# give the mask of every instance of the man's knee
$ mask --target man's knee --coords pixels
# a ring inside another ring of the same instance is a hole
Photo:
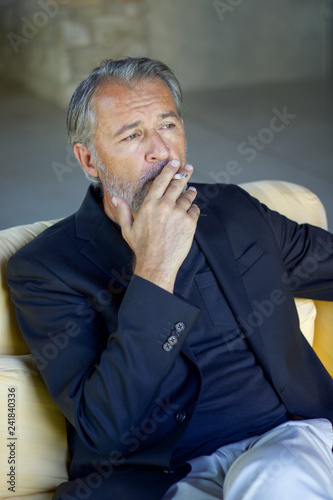
[[[258,443],[235,461],[227,474],[224,486],[224,500],[263,500],[281,498],[294,500],[308,498],[309,491],[313,491],[313,499],[326,498],[333,498],[332,475],[328,470],[326,460],[317,453],[309,454],[309,448],[305,451],[303,446],[294,439],[288,439],[283,443],[274,438],[272,442],[265,442],[262,446]],[[296,434],[300,433],[296,429]],[[328,492],[331,496],[327,496]]]
[[[286,447],[275,444],[271,446],[260,448],[260,447],[249,450],[236,460],[227,474],[224,486],[224,491],[225,495],[229,492],[237,490],[239,494],[234,498],[246,498],[245,493],[254,490],[257,494],[269,491],[272,485],[275,489],[275,485],[282,482],[288,484],[295,475],[295,471],[298,466],[295,451]],[[238,496],[243,491],[244,495]]]

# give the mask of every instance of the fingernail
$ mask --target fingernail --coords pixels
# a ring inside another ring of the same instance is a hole
[[[180,165],[180,164],[179,160],[174,159],[174,161],[173,159],[170,163],[170,165],[176,168],[177,166],[177,169]]]
[[[187,189],[195,192],[197,191],[195,187],[191,186]]]
[[[189,171],[193,170],[193,166],[189,164],[186,164],[184,168],[185,170],[189,170]]]
[[[112,202],[115,207],[117,207],[117,199],[114,197],[112,197]]]

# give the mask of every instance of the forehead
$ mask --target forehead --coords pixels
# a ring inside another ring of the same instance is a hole
[[[120,119],[131,114],[148,114],[156,112],[171,111],[177,112],[173,97],[169,88],[165,82],[159,78],[153,78],[151,79],[143,79],[134,81],[129,85],[113,82],[102,85],[95,94],[92,105],[92,108],[98,120],[99,121],[112,118],[116,118]]]

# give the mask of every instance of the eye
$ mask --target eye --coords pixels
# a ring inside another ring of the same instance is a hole
[[[139,133],[134,133],[124,139],[126,142],[126,140],[130,141],[136,139],[139,135]]]
[[[163,124],[163,128],[167,129],[171,129],[175,127],[176,125],[173,123],[168,123],[164,125]]]

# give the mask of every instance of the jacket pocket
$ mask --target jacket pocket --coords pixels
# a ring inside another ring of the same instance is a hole
[[[222,291],[212,271],[208,271],[195,276],[195,280],[206,310],[208,313],[214,325],[222,325],[227,330],[234,328],[237,326],[236,322]]]
[[[242,275],[251,267],[255,264],[264,253],[264,252],[257,242],[255,242],[248,248],[246,250],[237,260],[237,264],[241,275]]]

